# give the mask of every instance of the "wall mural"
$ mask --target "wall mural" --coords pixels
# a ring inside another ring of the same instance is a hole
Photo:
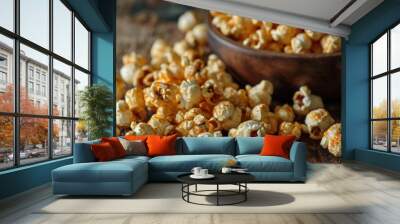
[[[117,15],[117,102],[116,106],[117,134],[145,135],[152,134],[166,135],[176,133],[181,136],[207,137],[212,136],[262,136],[268,134],[294,135],[309,146],[309,162],[339,162],[341,155],[340,92],[341,63],[341,38],[335,36],[264,21],[259,21],[219,12],[211,12],[157,0],[119,0]]]

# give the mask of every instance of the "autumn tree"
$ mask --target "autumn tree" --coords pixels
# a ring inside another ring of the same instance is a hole
[[[40,144],[44,146],[47,143],[49,127],[48,126],[48,118],[35,118],[22,116],[20,119],[20,148],[24,149],[26,145],[36,145]],[[20,110],[22,114],[35,114],[46,115],[48,112],[48,108],[46,103],[38,105],[34,105],[33,101],[30,100],[27,92],[24,87],[20,87]],[[0,116],[0,147],[5,148],[12,149],[13,145],[13,116]],[[13,85],[9,85],[4,93],[0,93],[0,111],[5,112],[13,112],[14,102],[14,94]],[[53,127],[53,138],[58,137],[59,128],[56,126]]]

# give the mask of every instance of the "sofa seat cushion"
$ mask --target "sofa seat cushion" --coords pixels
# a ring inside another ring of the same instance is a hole
[[[208,169],[214,172],[218,171],[226,164],[228,160],[236,160],[233,156],[229,155],[215,154],[204,154],[202,155],[185,155],[163,156],[155,157],[149,160],[149,170],[152,172],[158,171],[169,172],[190,172],[193,167],[200,167]]]
[[[292,172],[293,170],[293,165],[292,161],[289,160],[282,157],[272,156],[249,155],[237,155],[236,158],[242,168],[247,168],[249,172]]]
[[[62,182],[132,182],[132,177],[141,172],[147,172],[147,164],[146,161],[138,159],[120,159],[122,160],[117,160],[105,162],[100,162],[80,163],[72,164],[57,168],[52,172],[53,176],[53,181]],[[147,173],[145,174],[147,177]]]

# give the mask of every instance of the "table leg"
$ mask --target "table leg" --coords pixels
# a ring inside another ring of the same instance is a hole
[[[247,201],[247,194],[248,190],[247,187],[247,183],[245,183],[245,201]]]
[[[197,192],[198,191],[197,184],[195,184],[195,192]]]

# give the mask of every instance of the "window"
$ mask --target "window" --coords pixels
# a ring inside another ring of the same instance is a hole
[[[0,63],[0,170],[3,170],[71,155],[73,151],[73,145],[79,135],[81,141],[87,136],[83,125],[77,127],[79,116],[74,106],[79,102],[78,93],[86,86],[90,85],[90,48],[90,32],[85,25],[66,2],[61,0],[0,0]],[[2,89],[1,83],[6,83],[6,87]],[[20,22],[14,24],[14,20]],[[15,57],[20,61],[14,61]],[[17,95],[14,91],[19,91]]]
[[[32,81],[29,81],[28,84],[28,92],[29,94],[33,94],[34,92],[34,85]]]
[[[400,24],[388,30],[370,45],[371,61],[370,89],[371,101],[371,149],[395,153],[400,153],[400,73]]]

